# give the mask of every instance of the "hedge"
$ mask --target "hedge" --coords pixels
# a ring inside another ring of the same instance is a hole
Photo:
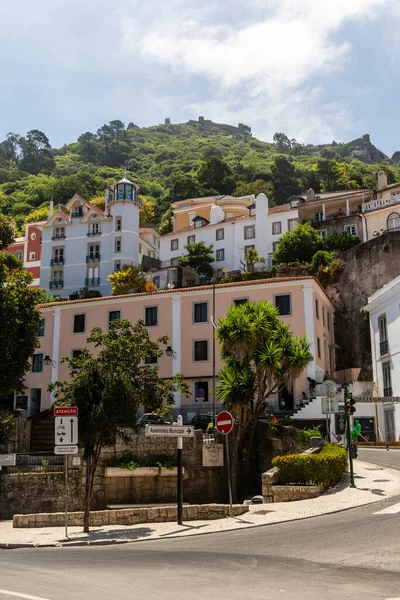
[[[321,484],[331,487],[337,484],[340,480],[347,466],[347,457],[345,449],[335,444],[326,444],[319,453],[306,455],[304,454],[294,454],[276,457],[272,460],[272,464],[278,468],[277,480],[277,484],[284,485],[290,484],[294,485]]]

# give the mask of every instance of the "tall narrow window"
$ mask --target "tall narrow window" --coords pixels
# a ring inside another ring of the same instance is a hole
[[[122,217],[118,216],[120,217],[116,217],[116,231],[121,231],[122,227]]]
[[[85,332],[85,314],[78,314],[74,315],[74,323],[73,332],[76,333],[81,333]]]
[[[280,234],[282,230],[282,227],[281,222],[273,222],[272,225],[272,234],[277,235],[275,234]]]
[[[34,354],[32,358],[32,372],[41,372],[43,369],[43,354]]]
[[[207,322],[208,318],[207,311],[208,313],[208,307],[207,302],[204,302],[200,303],[194,303],[193,308],[193,319],[194,323],[202,323]]]
[[[216,239],[217,241],[224,240],[224,229],[222,228],[216,230]]]
[[[45,319],[41,319],[38,321],[37,332],[37,336],[39,337],[43,337],[45,333]]]
[[[145,325],[148,326],[157,326],[158,322],[158,311],[157,307],[146,307],[145,310]]]
[[[318,299],[315,299],[315,310],[316,318],[319,319],[319,303]]]
[[[179,249],[179,239],[175,239],[171,240],[171,251],[174,251]]]
[[[244,238],[245,240],[250,239],[254,239],[255,237],[255,226],[253,225],[249,226],[245,226],[244,229]]]
[[[392,395],[391,371],[390,363],[388,360],[388,362],[382,363],[383,385],[383,392],[385,397],[391,397]]]
[[[321,346],[320,339],[321,338],[317,337],[317,353],[319,360],[321,357]]]
[[[206,361],[208,360],[208,341],[206,340],[202,340],[200,341],[195,341],[194,344],[194,360],[195,362]]]
[[[116,238],[115,241],[115,252],[117,253],[121,252],[121,238]]]
[[[279,310],[279,314],[283,316],[292,314],[291,313],[291,298],[290,294],[287,294],[283,295],[279,295],[275,296],[275,307]]]
[[[221,261],[225,260],[225,250],[223,249],[217,249],[216,254],[216,261]]]
[[[384,356],[383,355],[388,353],[388,347],[387,326],[387,322],[386,315],[381,315],[378,319],[379,334],[380,350],[380,356]]]

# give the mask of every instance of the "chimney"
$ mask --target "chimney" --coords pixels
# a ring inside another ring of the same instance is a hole
[[[387,175],[385,171],[379,171],[377,174],[377,191],[385,190],[384,189],[388,187]]]
[[[313,189],[311,187],[307,192],[307,201],[311,201],[315,200],[315,193]]]
[[[51,195],[49,206],[49,218],[53,215],[54,201],[53,195],[52,197]]]

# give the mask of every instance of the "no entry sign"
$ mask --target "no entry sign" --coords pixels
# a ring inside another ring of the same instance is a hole
[[[223,411],[217,415],[216,420],[216,428],[219,433],[224,434],[229,434],[233,427],[234,419],[230,413],[226,411]]]

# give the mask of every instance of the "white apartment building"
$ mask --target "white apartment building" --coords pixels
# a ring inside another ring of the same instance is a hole
[[[173,210],[174,228],[172,232],[161,237],[160,255],[164,265],[177,266],[179,257],[185,254],[185,245],[195,242],[203,241],[208,245],[213,244],[215,261],[214,267],[218,274],[222,274],[222,270],[235,271],[242,269],[245,255],[250,248],[257,248],[259,255],[266,259],[266,268],[271,266],[271,257],[282,234],[293,229],[298,223],[298,199],[284,205],[269,208],[267,196],[261,192],[257,197],[249,196],[238,198],[227,196],[194,199],[177,202],[172,205]]]
[[[368,304],[365,308],[370,312],[371,347],[374,381],[381,397],[385,397],[389,400],[383,404],[385,432],[389,441],[400,441],[400,404],[389,402],[391,398],[400,397],[400,276],[399,276],[373,294],[368,300]]]
[[[107,277],[126,264],[140,264],[144,255],[154,258],[159,258],[159,235],[152,228],[144,228],[140,232],[139,223],[140,203],[137,194],[138,186],[125,177],[114,185],[112,191],[107,188],[105,210],[89,204],[83,197],[76,193],[66,206],[68,214],[60,209],[53,211],[53,201],[50,202],[50,216],[42,226],[42,241],[40,279],[40,287],[49,289],[50,293],[66,296],[85,286],[99,291],[104,295],[111,295],[111,285]]]

